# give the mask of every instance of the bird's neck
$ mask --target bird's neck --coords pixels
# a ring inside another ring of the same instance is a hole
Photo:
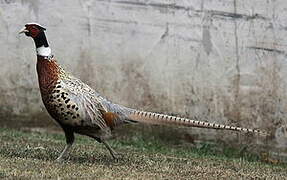
[[[48,60],[45,57],[41,56],[37,56],[37,63],[36,67],[38,76],[38,80],[42,96],[46,94],[48,94],[53,90],[53,86],[54,86],[57,80],[59,80],[60,76],[59,78],[60,70],[61,70],[59,66],[54,59]]]
[[[42,32],[40,32],[34,39],[33,37],[35,44],[36,48],[36,52],[38,56],[48,57],[51,56],[51,48],[50,48],[45,34],[43,30]]]

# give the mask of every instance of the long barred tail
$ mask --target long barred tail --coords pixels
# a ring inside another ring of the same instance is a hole
[[[148,112],[142,111],[134,110],[128,115],[128,119],[132,120],[133,121],[146,123],[153,124],[171,124],[177,125],[194,127],[203,128],[219,129],[235,131],[246,132],[254,133],[262,136],[266,136],[270,135],[266,132],[260,130],[250,129],[244,128],[218,124],[200,121],[192,120],[189,119],[172,116],[161,114]]]

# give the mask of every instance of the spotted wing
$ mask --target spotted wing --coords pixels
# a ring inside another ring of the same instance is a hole
[[[107,124],[103,118],[103,113],[108,111],[106,109],[102,104],[101,101],[101,97],[97,96],[97,93],[91,88],[78,79],[74,78],[76,79],[68,80],[63,80],[62,82],[63,90],[67,95],[66,103],[65,105],[70,108],[73,113],[74,113],[77,108],[78,113],[79,112],[74,120],[72,119],[73,125],[87,126],[92,127],[98,127],[102,129],[103,130],[108,128]],[[67,102],[67,99],[71,100]]]

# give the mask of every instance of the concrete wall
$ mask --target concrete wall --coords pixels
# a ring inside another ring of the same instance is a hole
[[[9,121],[15,117],[36,118],[46,113],[39,97],[35,65],[36,60],[34,45],[31,39],[17,34],[18,30],[27,22],[35,21],[46,26],[48,39],[55,55],[60,63],[70,71],[113,101],[132,107],[152,111],[175,113],[198,119],[253,128],[258,128],[272,131],[274,138],[268,142],[274,147],[287,148],[287,114],[286,83],[287,63],[286,59],[287,43],[287,0],[184,0],[180,1],[170,0],[86,0],[79,1],[73,0],[50,1],[38,0],[0,0],[0,63],[0,112],[2,120]],[[209,132],[202,130],[192,130],[205,134]],[[221,136],[226,133],[212,133]],[[263,143],[262,139],[254,142]]]

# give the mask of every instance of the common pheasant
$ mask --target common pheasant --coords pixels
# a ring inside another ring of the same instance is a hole
[[[116,127],[128,122],[137,122],[153,124],[169,124],[183,126],[218,129],[222,129],[236,131],[248,132],[260,134],[265,134],[265,132],[259,130],[249,129],[199,121],[182,118],[161,114],[136,110],[119,105],[111,102],[102,96],[89,86],[65,71],[57,62],[52,54],[44,31],[46,30],[44,27],[36,23],[29,23],[18,33],[24,33],[27,37],[32,37],[35,43],[37,56],[37,64],[36,66],[38,77],[39,86],[43,103],[51,117],[57,121],[64,131],[67,143],[64,149],[57,159],[60,160],[64,157],[74,142],[74,133],[88,136],[93,138],[97,141],[104,144],[114,159],[118,155],[109,145],[106,140],[111,137],[111,131]]]

